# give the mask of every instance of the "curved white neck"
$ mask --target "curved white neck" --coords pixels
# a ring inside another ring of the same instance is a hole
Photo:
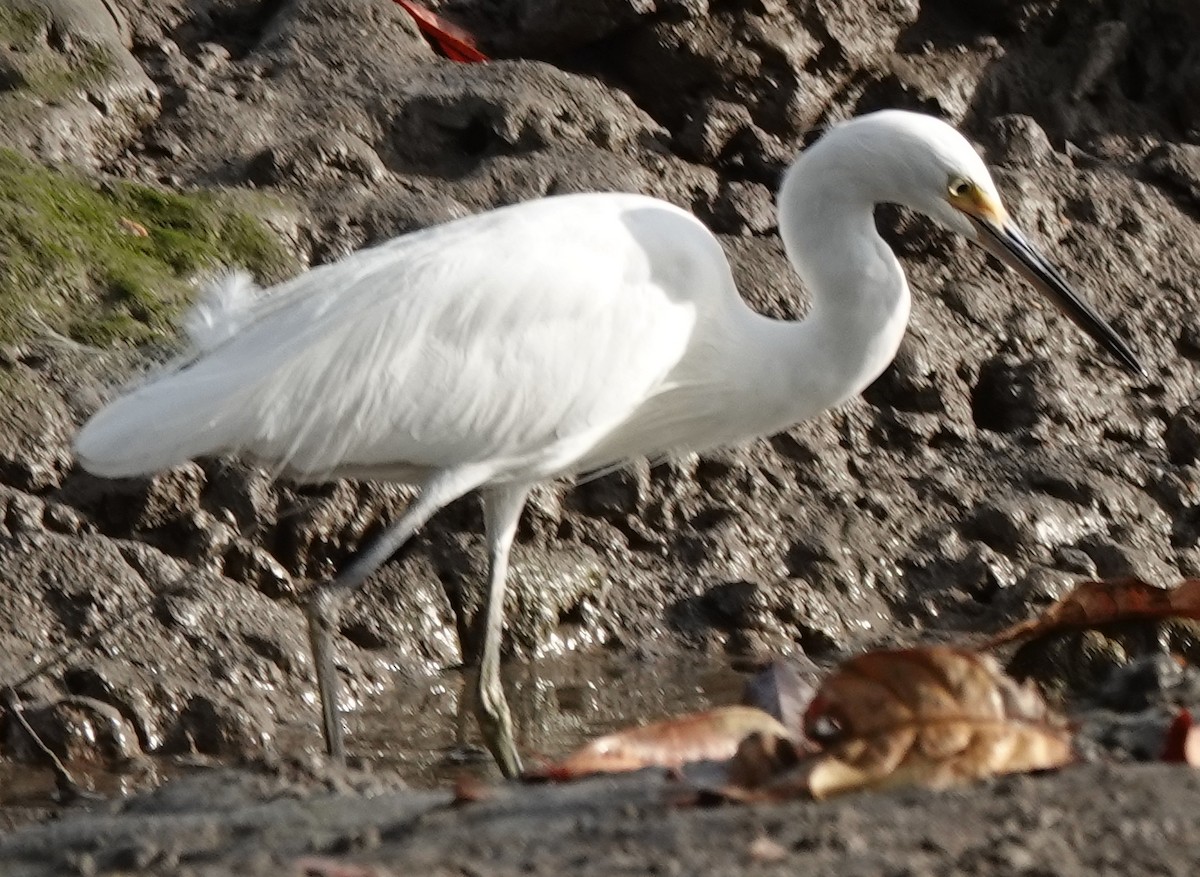
[[[749,434],[776,432],[860,394],[893,360],[906,328],[910,310],[910,294],[901,266],[874,226],[875,201],[863,198],[861,180],[850,180],[834,156],[824,155],[817,145],[798,161],[786,177],[779,195],[779,229],[788,257],[813,298],[809,314],[799,322],[773,320],[745,308],[745,329],[754,340],[754,352],[742,354],[748,397],[754,400],[755,411],[742,411]],[[754,368],[746,360],[756,360]]]
[[[911,303],[908,285],[898,260],[876,230],[874,219],[875,202],[861,196],[861,186],[851,185],[837,165],[827,167],[820,154],[810,154],[795,165],[785,179],[779,195],[779,229],[788,256],[813,298],[809,315],[793,330],[801,334],[800,343],[793,346],[792,363],[830,406],[859,394],[886,368],[895,355],[907,325]]]

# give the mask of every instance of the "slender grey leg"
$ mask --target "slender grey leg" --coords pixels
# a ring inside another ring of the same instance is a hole
[[[475,482],[449,474],[430,480],[403,515],[367,549],[359,554],[336,578],[315,588],[307,607],[310,643],[313,654],[322,709],[323,726],[328,754],[339,764],[345,763],[345,746],[339,706],[339,689],[333,651],[333,634],[337,629],[344,600],[389,558],[440,508],[477,486]]]
[[[483,617],[483,648],[476,689],[478,717],[484,740],[505,776],[511,778],[520,775],[521,764],[514,740],[511,718],[500,675],[500,652],[504,615],[504,597],[509,555],[519,519],[530,489],[527,485],[506,485],[487,489],[483,495],[489,558],[488,589]]]

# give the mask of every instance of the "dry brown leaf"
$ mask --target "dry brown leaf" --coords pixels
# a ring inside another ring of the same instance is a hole
[[[393,0],[412,17],[422,34],[442,52],[450,60],[467,63],[487,61],[488,57],[477,48],[473,37],[462,28],[456,26],[411,0]]]
[[[118,224],[122,231],[128,234],[138,237],[147,237],[149,233],[145,226],[133,220],[126,217],[119,217]]]
[[[1162,761],[1181,763],[1194,767],[1200,767],[1200,728],[1194,722],[1189,709],[1180,709],[1167,732],[1161,757]]]
[[[759,709],[741,706],[731,706],[683,716],[607,735],[591,741],[561,761],[528,771],[523,778],[536,781],[564,781],[600,773],[619,773],[650,767],[677,768],[687,763],[699,761],[723,761],[731,758],[743,740],[755,732],[787,739],[789,733],[776,719]]]
[[[744,743],[730,767],[731,785],[725,797],[740,800],[777,800],[800,796],[823,798],[849,791],[913,784],[936,788],[982,777],[1058,767],[1073,760],[1070,730],[1050,713],[1034,687],[1021,686],[1003,674],[993,659],[964,650],[939,647],[871,652],[845,662],[827,678],[806,713],[806,736],[822,746],[822,752],[772,776],[771,764],[786,768],[789,759],[775,742],[751,739]]]
[[[1185,580],[1175,589],[1165,589],[1131,577],[1104,581],[1084,582],[1046,610],[1040,617],[1013,625],[990,638],[983,647],[990,648],[1023,638],[1039,637],[1051,632],[1070,627],[1091,627],[1114,622],[1139,619],[1158,620],[1174,617],[1200,619],[1200,579]]]

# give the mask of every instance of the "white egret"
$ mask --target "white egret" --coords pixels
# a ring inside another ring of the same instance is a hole
[[[812,296],[811,310],[799,323],[769,319],[742,301],[718,239],[694,216],[668,203],[633,194],[583,194],[537,199],[399,237],[262,291],[237,275],[214,282],[187,320],[190,353],[113,401],[88,420],[74,442],[82,467],[109,478],[149,474],[201,455],[240,453],[304,481],[348,477],[414,483],[421,491],[398,521],[333,580],[315,589],[308,611],[328,748],[335,759],[345,757],[330,640],[344,599],[443,506],[474,489],[482,492],[489,562],[481,663],[475,695],[483,735],[505,774],[514,775],[520,767],[499,672],[505,578],[518,519],[531,487],[542,480],[601,469],[633,458],[703,450],[782,430],[859,394],[895,355],[910,313],[910,293],[901,266],[874,226],[874,205],[888,201],[912,208],[977,242],[1022,274],[1130,370],[1141,371],[1131,350],[1033,248],[1008,218],[986,166],[964,138],[941,120],[901,111],[882,111],[836,125],[794,161],[779,191],[779,227],[788,256]]]

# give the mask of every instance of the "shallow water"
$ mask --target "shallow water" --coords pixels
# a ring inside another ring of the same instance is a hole
[[[690,654],[643,658],[619,654],[568,654],[505,666],[505,684],[514,721],[518,746],[527,764],[562,756],[590,738],[624,727],[695,710],[740,702],[745,675],[720,658]],[[459,707],[468,702],[465,676],[455,669],[435,675],[400,681],[390,689],[370,695],[358,710],[347,715],[348,747],[352,757],[397,772],[410,786],[429,788],[448,785],[465,772],[490,779],[499,776],[482,744],[473,715]],[[135,764],[99,767],[91,764],[68,765],[78,783],[102,799],[114,800],[153,786],[178,773],[224,764],[219,760],[153,756]],[[41,767],[0,762],[0,831],[47,818],[59,809],[53,773]],[[298,709],[292,722],[283,723],[277,741],[280,753],[317,752],[322,748],[316,706]]]
[[[587,740],[616,729],[708,707],[739,702],[745,676],[718,658],[689,655],[641,660],[625,655],[567,655],[505,666],[505,686],[513,716],[518,748],[527,762],[560,757]],[[425,788],[444,784],[467,769],[487,776],[494,771],[467,705],[466,677],[454,670],[439,676],[400,685],[376,696],[348,719],[350,753],[396,770],[411,784]],[[308,738],[317,732],[313,726],[289,729]]]

